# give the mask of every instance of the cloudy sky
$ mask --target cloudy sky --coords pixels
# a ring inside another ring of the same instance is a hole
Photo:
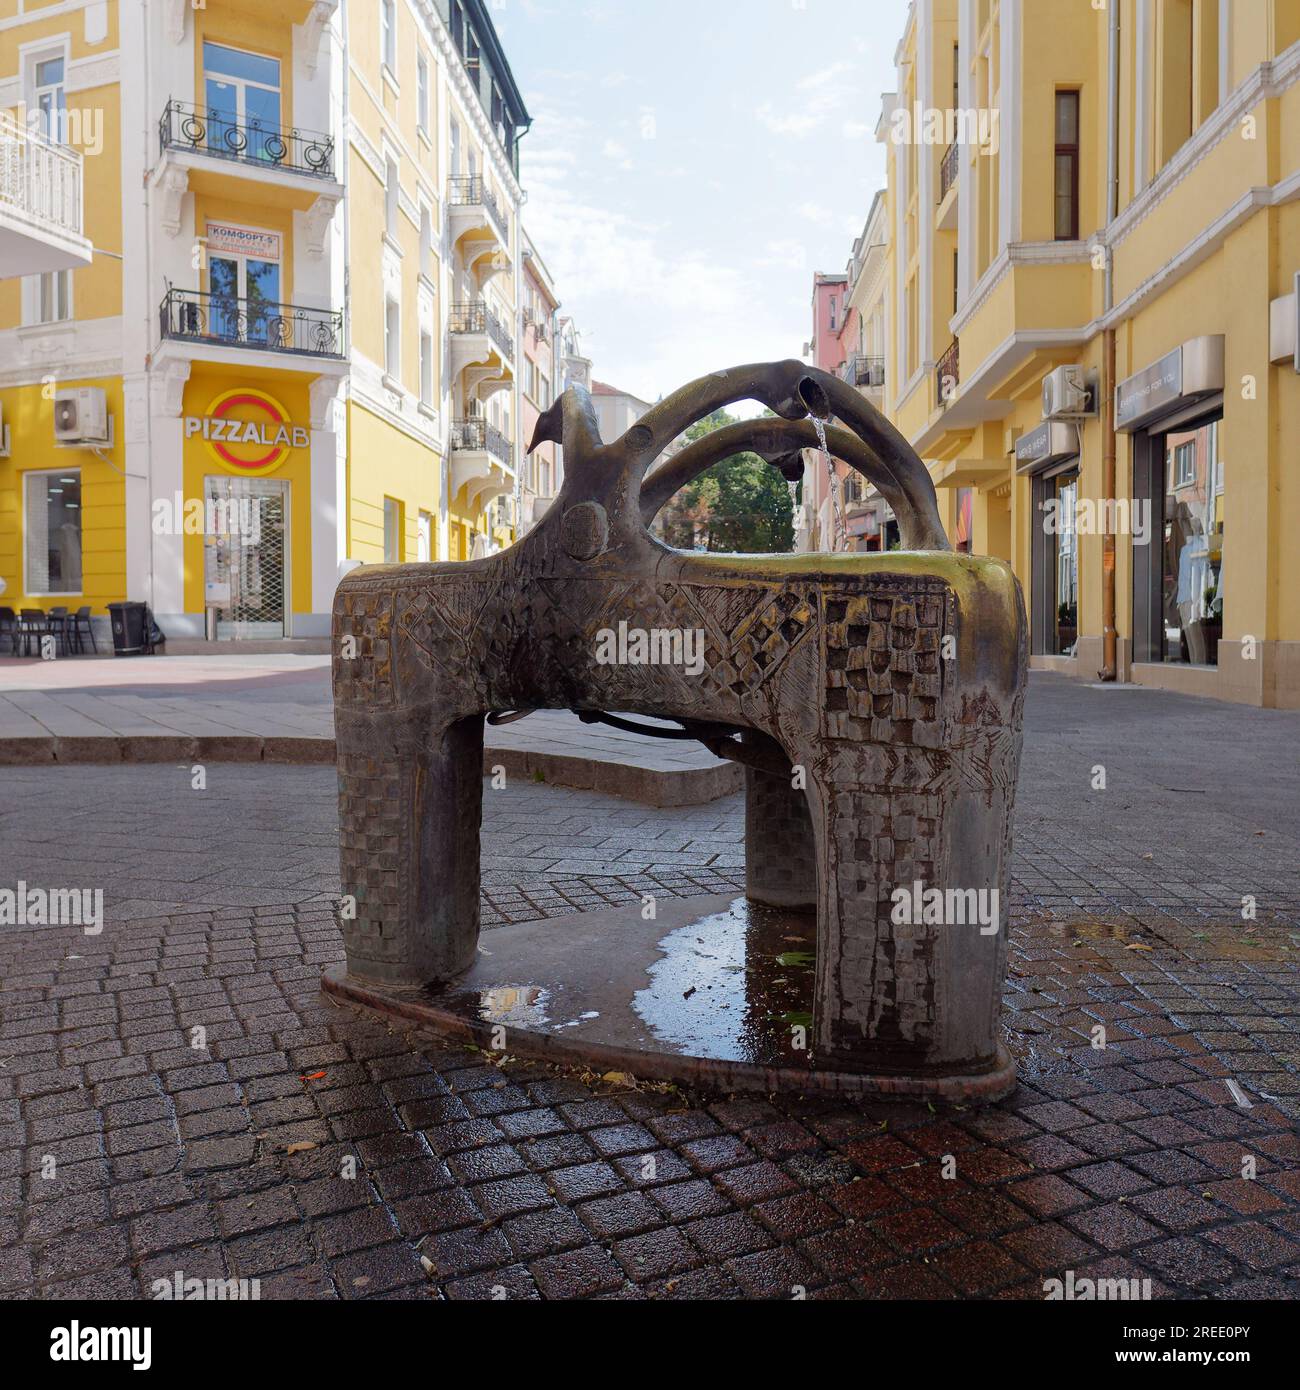
[[[874,139],[882,92],[894,86],[893,54],[905,20],[907,0],[491,0],[492,15],[535,124],[520,145],[525,223],[554,278],[565,311],[574,313],[596,376],[652,400],[699,374],[734,363],[798,355],[809,333],[812,270],[842,271],[884,174],[883,149]]]

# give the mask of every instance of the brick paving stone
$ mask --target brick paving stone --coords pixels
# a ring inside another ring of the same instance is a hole
[[[1300,1288],[1300,982],[1287,935],[1300,929],[1300,793],[1224,775],[1221,795],[1196,807],[1162,789],[1177,782],[1165,729],[1174,705],[1225,731],[1201,745],[1245,756],[1236,721],[1247,719],[1271,766],[1285,767],[1300,715],[1211,705],[1160,692],[1129,692],[1123,712],[1103,695],[1035,676],[1017,818],[1005,1040],[1020,1062],[1021,1087],[1001,1105],[961,1110],[765,1096],[635,1092],[528,1064],[487,1065],[481,1055],[323,1001],[319,970],[342,957],[329,899],[337,894],[337,798],[330,768],[223,766],[221,797],[196,798],[144,767],[8,768],[0,816],[0,881],[77,881],[139,844],[165,845],[129,896],[106,880],[106,930],[76,962],[51,932],[0,932],[0,1289],[5,1297],[149,1296],[149,1280],[183,1270],[259,1278],[263,1297],[386,1298],[1041,1298],[1044,1269],[1151,1277],[1156,1297],[1293,1297]],[[636,900],[641,892],[698,893],[742,886],[740,798],[670,812],[527,783],[486,799],[484,836],[486,940],[494,924]],[[1142,796],[1083,804],[1060,786],[1061,756],[1096,757],[1122,724],[1142,773]],[[269,899],[257,908],[208,901],[229,871],[194,879],[196,852],[207,869],[216,844]],[[1248,945],[1219,923],[1239,881],[1252,883],[1264,910]],[[1207,856],[1185,854],[1188,840],[1217,846],[1213,884],[1196,883]],[[678,861],[696,846],[726,866],[706,877]],[[603,877],[593,868],[631,853],[651,867]],[[1134,959],[1123,934],[1139,926],[1159,950]],[[1073,946],[1079,918],[1114,926]],[[1096,1021],[1110,1034],[1104,1053],[1088,1046]],[[1235,1104],[1227,1077],[1251,1093],[1251,1109]],[[194,1021],[208,1028],[205,1049],[188,1046]],[[55,1178],[39,1177],[45,1154],[57,1158]],[[1256,1157],[1257,1178],[1241,1177],[1244,1154]],[[91,812],[112,803],[112,824]]]

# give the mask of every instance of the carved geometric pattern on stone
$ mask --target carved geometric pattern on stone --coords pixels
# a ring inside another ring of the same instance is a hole
[[[356,897],[356,920],[344,924],[350,950],[361,958],[393,963],[403,959],[404,944],[410,944],[400,927],[408,921],[404,867],[410,852],[408,817],[404,814],[403,781],[409,772],[404,763],[342,753],[338,761],[340,800],[340,863],[343,894]]]
[[[846,1016],[855,1018],[876,1047],[909,1049],[929,1041],[935,1025],[935,946],[943,927],[935,924],[893,922],[893,891],[919,882],[928,887],[935,883],[942,852],[939,832],[946,797],[932,793],[912,793],[857,786],[837,790],[831,848],[834,872],[844,913],[840,924],[841,980]]]
[[[857,591],[841,588],[826,594],[826,730],[829,736],[856,742],[875,742],[938,748],[945,742],[941,708],[944,680],[941,650],[944,635],[952,629],[953,592],[941,581],[885,575]]]
[[[336,615],[335,646],[332,664],[335,700],[345,704],[393,703],[392,636],[393,599],[389,593],[376,591],[356,595],[347,608]],[[354,640],[355,652],[351,657],[343,656],[344,642],[349,636]]]

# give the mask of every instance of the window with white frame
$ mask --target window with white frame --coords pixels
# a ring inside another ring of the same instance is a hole
[[[429,407],[432,403],[433,342],[431,333],[422,329],[419,336],[420,359],[419,365],[420,381],[420,402]]]
[[[385,231],[391,237],[396,237],[399,205],[399,167],[395,158],[390,155],[385,155]]]
[[[1174,450],[1175,466],[1175,487],[1189,487],[1196,482],[1196,442],[1192,440],[1178,444]]]
[[[432,279],[433,233],[432,213],[428,205],[421,202],[420,210],[419,273]]]
[[[65,55],[61,52],[48,56],[38,56],[31,64],[32,85],[30,106],[38,113],[41,133],[54,142],[65,143],[67,134],[65,73],[66,67]]]
[[[429,129],[429,73],[427,57],[422,53],[418,55],[417,68],[417,124],[420,131],[427,134]]]
[[[400,370],[400,303],[390,296],[385,300],[385,334],[384,338],[385,374],[395,380],[399,378]]]
[[[24,474],[24,530],[25,592],[34,595],[81,594],[83,585],[82,557],[81,470],[73,468],[46,472],[30,471]]]
[[[389,564],[400,563],[403,558],[403,506],[398,500],[385,496],[384,501],[384,562]]]
[[[43,273],[33,278],[32,309],[32,321],[39,323],[49,323],[66,321],[72,317],[71,304],[71,271],[66,269]]]
[[[381,0],[380,11],[381,37],[381,60],[392,74],[396,75],[396,13],[395,0]]]

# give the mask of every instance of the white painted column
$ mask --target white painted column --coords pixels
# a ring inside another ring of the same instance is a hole
[[[914,128],[911,136],[917,141],[918,213],[917,219],[919,267],[920,271],[916,282],[918,291],[919,361],[928,369],[937,355],[932,322],[932,285],[935,197],[937,184],[932,175],[936,147],[920,138],[922,132]],[[916,98],[924,111],[934,107],[945,111],[951,98],[947,94],[942,102],[935,101],[934,80],[934,0],[920,0],[917,25]],[[942,158],[943,149],[939,149],[937,157]]]
[[[1020,241],[1022,233],[1020,200],[1021,122],[1021,94],[1023,82],[1021,43],[1022,19],[1021,0],[1002,0],[1000,11],[999,102],[1000,109],[999,132],[999,246],[994,249],[994,260],[1004,246]]]
[[[964,151],[960,160],[958,182],[958,309],[965,305],[974,283],[972,271],[977,242],[977,188],[973,166]],[[959,103],[965,112],[971,110],[975,104],[971,68],[978,38],[976,0],[960,0],[958,23],[959,53]],[[984,154],[977,154],[975,158],[985,158]]]
[[[1149,0],[1137,0],[1136,17],[1135,88],[1134,105],[1133,198],[1135,199],[1148,183],[1148,144],[1149,140],[1148,115],[1151,88],[1150,15]],[[1225,0],[1220,10],[1227,8]]]
[[[328,636],[334,595],[339,578],[341,561],[345,558],[346,476],[346,416],[340,395],[341,379],[337,377],[319,377],[310,385],[311,509],[311,614],[295,613],[292,628],[296,637]]]
[[[185,501],[183,487],[183,396],[190,369],[188,363],[171,362],[152,374],[150,381],[149,450],[149,500],[167,499],[169,513],[175,513],[174,500],[179,493]],[[204,614],[184,612],[184,527],[176,523],[157,535],[150,524],[149,533],[152,575],[152,606],[158,622],[169,637],[200,638],[204,637]]]

